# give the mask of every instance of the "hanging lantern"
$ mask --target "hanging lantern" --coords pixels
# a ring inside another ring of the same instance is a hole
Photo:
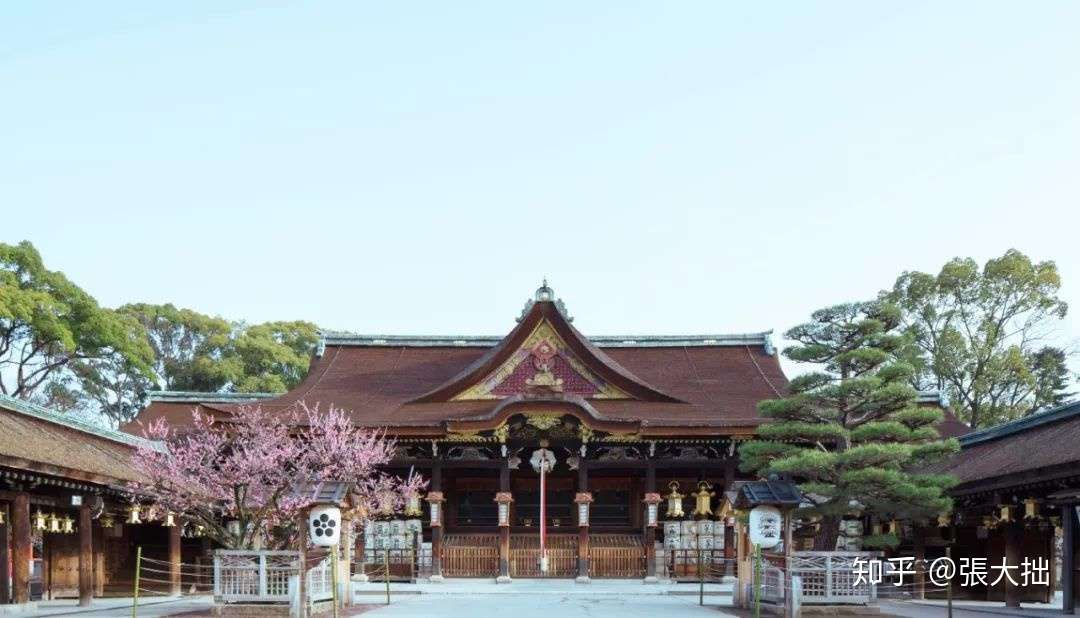
[[[61,530],[61,521],[55,513],[50,513],[48,519],[48,532],[53,533],[59,533]]]
[[[872,535],[877,536],[882,534],[882,527],[880,523],[874,523],[872,526]]]
[[[1032,520],[1043,519],[1039,513],[1039,501],[1035,498],[1029,498],[1024,501],[1025,512],[1024,517],[1025,520]]]
[[[61,521],[62,527],[61,531],[65,534],[72,534],[75,532],[74,527],[74,519],[66,515]]]
[[[106,513],[100,517],[100,525],[104,528],[112,528],[115,524],[115,520],[111,514]]]
[[[896,519],[892,519],[889,524],[889,534],[896,536],[900,536],[900,528],[899,523]]]
[[[510,505],[513,501],[512,492],[497,492],[493,500],[497,503],[497,514],[498,524],[501,528],[510,526]]]
[[[418,517],[422,516],[422,511],[420,503],[420,495],[416,492],[411,492],[406,499],[406,506],[403,514],[407,517]]]
[[[442,521],[441,504],[444,500],[443,493],[438,491],[432,491],[427,494],[426,499],[429,503],[430,521],[430,525],[433,527],[437,527],[442,525]]]
[[[983,516],[982,521],[983,528],[992,529],[996,528],[998,521],[992,516]]]
[[[667,500],[667,509],[665,515],[667,519],[677,519],[685,516],[682,506],[683,494],[679,493],[679,485],[678,481],[671,481],[668,485],[671,491],[665,497]]]
[[[196,525],[194,533],[195,538],[196,537],[200,537],[204,536],[205,531],[205,527],[202,525]]]
[[[6,510],[4,509],[0,509],[0,525],[6,524]]]
[[[646,493],[643,500],[646,506],[645,514],[646,526],[651,527],[656,527],[658,524],[658,505],[662,500],[660,493]]]
[[[1000,509],[999,523],[1010,522],[1014,521],[1012,515],[1012,511],[1013,507],[1010,505],[1003,505]]]
[[[140,515],[140,509],[138,505],[132,505],[129,509],[129,514],[126,523],[131,524],[141,524],[142,522]]]
[[[589,527],[590,505],[594,500],[591,492],[578,492],[575,497],[574,501],[577,505],[578,509],[578,527]]]
[[[35,512],[34,521],[34,529],[38,531],[46,531],[48,527],[47,516],[39,509]]]
[[[164,520],[162,524],[165,527],[174,527],[176,526],[174,514],[171,511],[167,511]]]
[[[695,496],[696,504],[693,515],[707,517],[712,514],[711,507],[711,497],[716,494],[711,491],[712,485],[705,481],[701,481],[698,485],[699,490],[691,495]]]
[[[950,513],[944,513],[939,515],[937,519],[937,523],[939,528],[944,528],[949,527],[950,523]]]

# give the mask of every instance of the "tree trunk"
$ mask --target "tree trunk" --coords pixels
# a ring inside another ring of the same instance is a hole
[[[840,532],[840,528],[841,518],[834,516],[822,517],[819,530],[814,539],[814,551],[835,551]]]

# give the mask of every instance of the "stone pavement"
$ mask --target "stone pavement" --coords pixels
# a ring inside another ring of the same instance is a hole
[[[27,618],[71,616],[82,618],[123,618],[131,616],[132,598],[114,598],[94,599],[93,604],[90,608],[79,608],[76,600],[68,600],[38,601],[36,609],[24,609],[15,613],[0,611],[0,617],[9,615]],[[141,618],[160,618],[212,608],[212,597],[208,596],[199,597],[165,598],[154,598],[140,599],[137,616]]]
[[[469,594],[439,595],[425,594],[393,597],[390,605],[373,609],[364,614],[365,618],[419,618],[442,617],[494,618],[614,618],[721,617],[734,615],[725,608],[710,604],[710,599],[706,596],[706,607],[697,606],[697,597],[678,595],[572,595],[520,593],[505,595],[473,595]]]
[[[1049,618],[1062,616],[1060,604],[1056,605],[1025,603],[1020,609],[1006,608],[1002,602],[955,601],[953,605],[953,618],[985,618],[997,616],[1010,616],[1020,618]],[[882,600],[880,604],[881,611],[886,614],[908,618],[944,618],[947,614],[945,601],[888,601]]]

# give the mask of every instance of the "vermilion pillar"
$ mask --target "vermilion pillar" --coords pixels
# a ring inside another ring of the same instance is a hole
[[[511,505],[513,498],[510,489],[510,468],[504,464],[499,468],[499,491],[495,496],[498,512],[499,542],[499,573],[496,579],[496,583],[509,583],[511,579],[509,570],[510,562],[510,543]]]
[[[592,494],[586,491],[579,491],[576,495],[574,501],[577,505],[578,515],[577,513],[579,531],[578,548],[578,575],[576,579],[577,583],[587,583],[591,580],[589,575],[590,563],[589,510],[593,498]]]
[[[444,498],[442,491],[430,491],[425,499],[429,502],[430,509],[432,542],[431,573],[430,580],[439,582],[443,579],[441,563],[442,543],[443,536],[442,523],[443,516],[442,509]],[[432,487],[441,486],[441,473],[438,478],[433,472]],[[440,479],[440,483],[436,484],[436,478]],[[441,472],[439,468],[434,469]]]
[[[90,506],[86,500],[79,508],[79,552],[78,557],[79,605],[85,607],[91,605],[94,590],[93,569],[93,527]]]
[[[175,595],[180,595],[182,591],[181,588],[181,526],[175,525],[168,528],[169,563],[170,585],[170,594]]]
[[[646,493],[643,501],[645,505],[645,542],[646,572],[645,583],[654,583],[658,582],[655,545],[656,537],[656,528],[658,524],[657,512],[658,506],[662,499],[659,493],[652,492]]]
[[[13,549],[12,554],[13,570],[13,598],[15,603],[29,603],[30,563],[32,556],[29,495],[25,492],[19,492],[15,497],[12,505]]]

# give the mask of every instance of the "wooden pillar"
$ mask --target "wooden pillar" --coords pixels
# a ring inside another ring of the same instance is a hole
[[[574,501],[578,511],[575,516],[578,520],[578,575],[576,579],[577,583],[586,583],[590,581],[590,547],[589,522],[583,520],[580,516],[582,508],[589,509],[593,498],[588,486],[588,475],[586,461],[582,457],[578,469],[578,491]]]
[[[297,618],[308,618],[309,614],[307,575],[308,570],[307,563],[308,533],[307,510],[305,510],[299,519],[298,534],[298,550],[299,576],[297,585],[298,591],[298,605]]]
[[[500,583],[507,583],[511,581],[510,572],[510,504],[512,497],[510,485],[510,468],[504,463],[499,469],[499,494],[496,498],[497,502],[501,501],[497,508],[503,508],[502,503],[506,504],[507,513],[505,522],[500,522],[499,529],[499,573],[496,581]]]
[[[79,508],[78,516],[79,520],[78,586],[79,596],[79,607],[90,607],[93,596],[93,525],[88,497],[84,495],[84,502]]]
[[[93,531],[93,562],[94,596],[99,598],[104,596],[105,572],[105,554],[104,550],[105,538],[105,534],[104,529],[100,526],[96,526]]]
[[[925,599],[925,582],[926,578],[925,573],[925,535],[928,531],[924,528],[914,524],[913,529],[914,539],[913,543],[914,563],[914,582],[915,584],[913,593],[914,599]]]
[[[10,579],[11,575],[10,570],[9,524],[10,520],[10,513],[6,503],[0,506],[0,512],[3,516],[3,522],[0,526],[0,604],[6,604],[10,603]]]
[[[175,595],[181,595],[181,525],[175,525],[168,528],[169,582],[170,580],[170,594]]]
[[[1005,558],[1008,565],[1020,565],[1022,560],[1023,524],[1018,522],[1011,522],[1004,524],[1005,550]],[[1008,577],[1004,577],[1002,581],[1004,588],[1004,592],[1006,607],[1020,608],[1021,588],[1009,582]]]
[[[25,492],[19,492],[15,497],[12,506],[12,527],[13,537],[12,541],[13,585],[13,599],[16,604],[29,602],[30,563],[32,556],[29,494]]]
[[[646,563],[646,582],[653,582],[657,581],[657,570],[655,545],[656,539],[656,525],[650,525],[646,513],[644,543]],[[647,496],[651,494],[656,494],[656,473],[655,462],[650,460],[646,466],[645,492]]]
[[[431,561],[431,579],[438,581],[443,579],[441,560],[443,533],[442,522],[446,519],[442,512],[444,504],[442,502],[442,463],[435,463],[432,469],[430,490],[428,498],[431,503],[438,502],[438,521],[431,521],[432,550]]]
[[[1076,584],[1076,572],[1077,566],[1076,561],[1077,525],[1075,507],[1071,505],[1061,506],[1061,522],[1063,534],[1062,555],[1062,572],[1061,579],[1063,595],[1063,614],[1075,614],[1077,591]]]

